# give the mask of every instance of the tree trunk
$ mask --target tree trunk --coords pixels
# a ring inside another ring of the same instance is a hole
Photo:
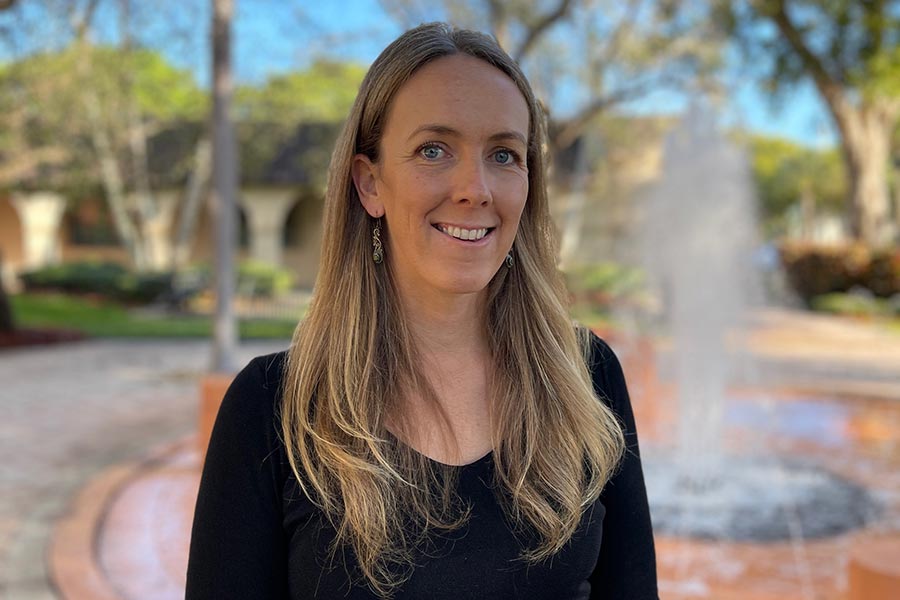
[[[888,186],[888,168],[891,132],[894,122],[875,111],[862,109],[847,117],[842,127],[842,153],[849,179],[848,201],[851,231],[855,238],[872,246],[884,246],[893,242],[894,228],[890,213],[890,198]]]
[[[896,158],[894,164],[894,208],[895,222],[894,226],[899,233],[900,231],[900,158]]]
[[[167,266],[160,263],[159,257],[166,253],[168,240],[160,237],[159,226],[161,208],[153,193],[150,181],[147,151],[147,137],[142,116],[140,114],[134,89],[133,74],[129,68],[124,70],[120,83],[121,93],[124,99],[124,111],[126,119],[127,139],[132,168],[134,189],[133,206],[137,215],[135,225],[138,231],[138,241],[143,262],[138,268],[159,270]],[[120,26],[122,38],[121,50],[128,58],[134,55],[130,24],[130,0],[120,0]]]
[[[195,152],[194,167],[186,185],[185,193],[179,217],[178,228],[173,242],[172,263],[172,270],[184,267],[190,256],[190,249],[191,235],[195,230],[205,191],[208,187],[211,169],[211,145],[208,137],[204,136],[198,141]]]
[[[0,333],[9,333],[15,330],[15,325],[10,301],[6,292],[3,279],[3,259],[2,252],[0,252]]]
[[[821,58],[812,50],[800,28],[793,23],[787,11],[786,3],[782,0],[767,14],[794,50],[808,72],[832,116],[839,131],[842,153],[849,180],[848,207],[851,232],[856,239],[873,246],[890,245],[894,236],[890,215],[887,175],[891,134],[900,114],[900,104],[888,96],[854,100],[854,96],[859,96],[859,90],[848,89],[841,77],[837,77],[826,68]]]
[[[137,269],[143,269],[146,264],[146,258],[138,232],[128,212],[127,203],[121,173],[110,138],[101,114],[100,100],[91,83],[92,69],[90,56],[91,48],[85,39],[86,29],[79,31],[79,38],[76,44],[79,53],[77,59],[77,70],[83,85],[82,103],[90,124],[91,140],[93,148],[99,163],[102,184],[116,231]]]
[[[815,195],[813,191],[812,182],[808,180],[803,180],[800,195],[800,237],[805,241],[812,241],[815,233]]]
[[[234,312],[233,299],[236,286],[234,260],[237,205],[236,201],[238,180],[237,173],[238,166],[236,141],[229,113],[232,90],[231,57],[231,24],[233,12],[233,0],[213,0],[212,52],[213,58],[213,92],[212,203],[216,224],[215,263],[217,304],[214,325],[213,369],[218,372],[229,372],[234,370],[237,341],[237,324]]]

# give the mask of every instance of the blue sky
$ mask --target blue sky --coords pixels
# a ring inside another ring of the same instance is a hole
[[[237,9],[234,43],[234,60],[237,80],[243,82],[261,82],[271,74],[300,68],[316,56],[327,55],[368,64],[375,58],[381,49],[401,32],[401,26],[384,13],[378,0],[346,0],[339,2],[320,0],[314,3],[279,0],[235,0]],[[730,78],[736,82],[723,115],[723,122],[767,134],[789,138],[804,144],[819,146],[834,144],[833,125],[811,84],[797,86],[775,106],[751,78],[737,75]],[[180,16],[162,20],[151,16],[139,34],[144,39],[167,39],[164,34],[155,37],[155,27],[173,29],[172,21],[180,17],[184,29],[195,32],[176,43],[154,44],[176,63],[195,72],[199,81],[205,84],[209,78],[208,53],[206,49],[210,0],[183,0],[194,5],[194,11],[179,10]],[[685,105],[684,99],[665,94],[656,94],[634,106],[634,110],[643,113],[676,112]],[[115,35],[117,18],[114,12],[101,15],[99,39]],[[0,49],[0,58],[10,58],[7,49]],[[163,10],[164,1],[158,7]]]
[[[367,64],[375,58],[382,48],[403,30],[385,14],[377,0],[346,0],[340,3],[321,1],[302,10],[277,1],[263,0],[243,4],[238,0],[239,17],[236,21],[236,60],[239,80],[261,81],[270,73],[292,69],[315,54],[326,53]],[[824,106],[811,84],[802,84],[793,89],[775,105],[752,79],[737,77],[740,83],[735,84],[730,97],[730,105],[724,112],[723,121],[765,134],[786,137],[807,145],[822,146],[834,144],[833,126]],[[667,112],[686,104],[660,94],[635,108],[641,112]],[[304,44],[284,43],[286,39],[302,40]]]

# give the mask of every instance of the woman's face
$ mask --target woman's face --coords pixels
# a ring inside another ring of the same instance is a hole
[[[529,124],[528,104],[514,82],[502,72],[484,61],[462,54],[438,58],[419,69],[397,92],[387,115],[377,164],[360,154],[354,158],[353,176],[363,205],[372,217],[384,216],[387,223],[385,255],[392,265],[401,293],[427,298],[436,293],[464,294],[482,292],[501,266],[513,243],[528,193],[527,151]]]

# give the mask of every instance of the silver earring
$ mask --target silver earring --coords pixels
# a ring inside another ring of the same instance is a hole
[[[373,228],[372,236],[373,248],[373,260],[375,264],[382,264],[384,257],[384,252],[381,238],[380,219],[377,219]]]
[[[508,269],[511,269],[513,266],[513,258],[511,253],[512,252],[508,253],[505,259],[505,264]]]

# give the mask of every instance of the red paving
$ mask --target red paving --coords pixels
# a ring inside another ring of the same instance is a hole
[[[184,599],[185,572],[193,510],[199,483],[199,457],[193,437],[157,452],[146,461],[117,467],[106,472],[84,488],[77,498],[72,511],[57,527],[49,554],[52,577],[63,597],[71,600]]]
[[[62,596],[74,600],[129,600],[183,598],[192,511],[199,482],[200,457],[193,437],[156,452],[144,462],[128,464],[108,470],[82,490],[71,514],[58,525],[50,555],[51,571]],[[848,557],[856,541],[879,532],[875,529],[795,546],[789,543],[741,544],[690,541],[661,537],[657,538],[661,595],[664,600],[711,598],[718,600],[845,600],[847,592]],[[857,461],[830,460],[832,468],[873,488],[896,492],[900,455],[895,451],[900,428],[900,405],[868,401],[856,401],[874,412],[868,419],[862,410],[847,421],[856,459],[868,460],[869,471],[856,474]],[[801,442],[784,449],[828,461],[825,451]],[[900,512],[900,501],[896,497],[889,513],[895,520]],[[874,419],[888,427],[871,427]],[[783,401],[786,405],[795,400],[787,396]]]

